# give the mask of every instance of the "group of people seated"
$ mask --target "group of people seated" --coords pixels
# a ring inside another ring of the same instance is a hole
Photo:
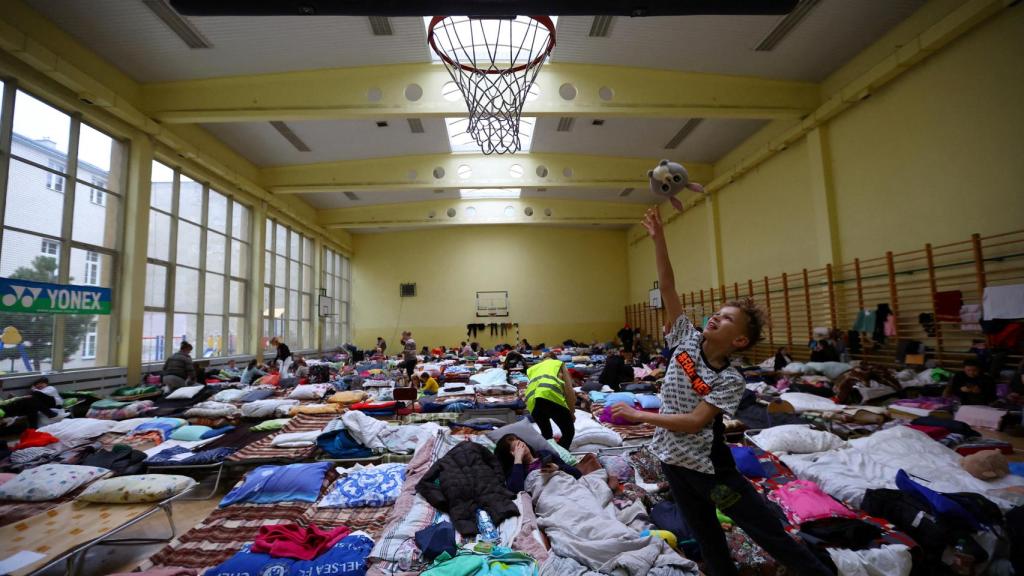
[[[290,376],[300,380],[309,376],[309,368],[303,356],[292,353],[287,345],[277,337],[270,339],[270,345],[276,349],[276,356],[264,365],[253,358],[244,369],[239,368],[235,360],[228,360],[226,367],[218,369],[218,373],[223,371],[233,378],[237,377],[243,385],[250,385],[263,376],[275,371],[283,376]],[[161,370],[161,382],[168,391],[206,381],[206,373],[192,360],[193,345],[183,340],[178,351],[166,359]]]

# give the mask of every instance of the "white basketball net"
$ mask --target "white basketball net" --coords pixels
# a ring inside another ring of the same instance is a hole
[[[514,19],[479,19],[462,16],[448,16],[434,25],[431,45],[441,58],[454,82],[458,85],[467,104],[469,115],[467,130],[485,154],[515,153],[522,148],[519,132],[520,119],[524,102],[547,55],[554,44],[554,35],[545,24],[532,17],[520,16]]]

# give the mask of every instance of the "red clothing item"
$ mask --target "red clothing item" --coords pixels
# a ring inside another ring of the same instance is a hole
[[[920,425],[910,424],[909,427],[925,433],[934,440],[940,440],[949,434],[949,430],[943,427],[937,426]]]
[[[355,410],[362,410],[366,409],[370,410],[381,409],[388,409],[395,408],[397,402],[393,401],[384,401],[382,402],[361,402],[350,405],[349,408]]]
[[[346,526],[340,526],[332,530],[322,529],[313,524],[306,527],[295,524],[278,524],[261,526],[251,548],[252,552],[266,553],[274,557],[284,557],[305,560],[312,560],[326,551],[343,538],[350,534],[351,530]]]
[[[19,439],[19,443],[15,446],[15,450],[32,447],[40,447],[59,442],[59,439],[52,435],[29,428],[24,431]]]

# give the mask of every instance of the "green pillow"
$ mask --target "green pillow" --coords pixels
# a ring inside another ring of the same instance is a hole
[[[255,431],[268,431],[279,430],[291,419],[287,418],[281,419],[266,420],[252,427],[250,430]]]
[[[92,408],[101,409],[114,409],[123,407],[129,404],[128,402],[124,402],[108,399],[99,400],[92,404]]]
[[[553,451],[567,464],[574,466],[578,463],[579,459],[571,454],[570,452],[560,445],[553,439],[547,439],[547,441]]]
[[[197,441],[201,439],[202,435],[211,430],[211,428],[207,426],[195,425],[186,425],[178,428],[173,431],[170,437],[171,440],[188,441]]]

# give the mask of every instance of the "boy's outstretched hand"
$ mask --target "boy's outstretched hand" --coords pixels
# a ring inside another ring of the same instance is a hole
[[[638,421],[639,417],[637,410],[621,402],[613,405],[611,409],[612,415],[632,422]]]
[[[657,238],[661,236],[663,231],[663,226],[658,208],[656,207],[649,208],[644,217],[642,224],[646,229],[652,238]]]

